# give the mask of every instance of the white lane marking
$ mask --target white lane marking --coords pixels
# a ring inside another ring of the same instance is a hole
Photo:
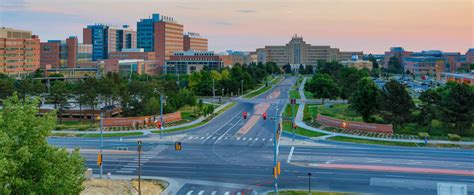
[[[266,138],[263,138],[262,141],[265,141]]]
[[[214,140],[217,138],[215,137],[211,138]]]
[[[240,137],[237,137],[237,140],[240,140]]]
[[[192,139],[194,137],[192,136],[191,136],[187,139]]]
[[[230,191],[229,193],[228,191],[223,194],[225,195],[230,195]]]
[[[197,140],[195,139],[199,139],[199,137],[195,137],[194,139]]]
[[[206,140],[211,138],[213,136],[210,136],[206,138]]]
[[[245,141],[246,139],[244,136],[243,140]]]
[[[224,140],[227,140],[228,138],[229,137],[225,137]]]
[[[269,141],[272,141],[272,138],[270,138]]]
[[[202,189],[198,194],[198,195],[202,195],[204,192]]]
[[[206,137],[202,137],[200,138],[201,140],[205,138]]]
[[[249,138],[249,141],[252,141],[252,138]]]
[[[255,138],[255,141],[258,141],[258,138]]]
[[[287,160],[287,163],[290,163],[294,150],[294,146],[292,146]]]
[[[115,171],[118,173],[132,173],[132,171],[118,170],[120,171]]]
[[[124,165],[124,167],[131,167],[138,168],[138,165]]]
[[[186,195],[191,195],[193,191],[194,190],[191,190],[187,192]]]
[[[212,195],[216,195],[216,193],[218,192],[214,191],[210,194]]]

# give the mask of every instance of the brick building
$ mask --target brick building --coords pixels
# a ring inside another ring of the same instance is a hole
[[[9,75],[14,76],[23,76],[31,73],[37,70],[40,66],[40,40],[38,36],[32,35],[32,31],[23,30],[19,30],[10,28],[0,27],[0,73]]]
[[[208,39],[201,37],[200,34],[191,32],[187,32],[183,37],[183,42],[184,40],[183,46],[184,51],[192,50],[199,51],[208,51]]]
[[[45,69],[47,65],[50,65],[50,68],[73,68],[77,67],[81,63],[91,62],[93,53],[92,52],[92,45],[79,43],[77,37],[72,36],[64,40],[50,40],[47,42],[40,42],[40,55],[41,53],[40,62],[41,68]]]

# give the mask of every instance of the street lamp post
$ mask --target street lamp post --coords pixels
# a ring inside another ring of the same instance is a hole
[[[243,81],[245,80],[241,80],[241,89],[242,95],[244,91],[243,90]]]
[[[164,94],[160,93],[160,120],[161,124],[160,131],[160,139],[163,139],[163,131],[164,127],[163,116],[163,95]]]
[[[308,174],[308,183],[309,181],[308,190],[308,194],[311,195],[311,175],[312,175],[310,171]]]
[[[141,195],[141,153],[142,145],[142,141],[138,141],[138,170],[139,168],[138,173],[138,191],[139,195]]]
[[[277,149],[278,151],[277,146],[278,148],[277,144],[278,134],[277,136],[278,130],[278,107],[275,112],[275,128],[274,135],[275,133],[274,142],[274,162],[273,167],[276,167],[277,165]],[[275,176],[274,179],[274,193],[277,194],[278,194],[278,187],[277,180],[277,176]]]
[[[102,155],[103,141],[103,114],[101,110],[99,117],[100,117],[100,155]],[[101,157],[101,161],[102,161],[100,165],[100,179],[102,179],[103,169],[103,162]]]

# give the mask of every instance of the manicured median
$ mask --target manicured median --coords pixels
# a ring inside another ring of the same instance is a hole
[[[298,190],[284,190],[277,193],[280,195],[308,195],[308,191]],[[354,193],[336,192],[331,192],[317,191],[313,191],[312,190],[311,195],[354,195],[358,193]],[[274,192],[270,192],[269,195],[274,195]]]
[[[289,93],[290,98],[293,99],[300,99],[301,98],[299,94],[299,91],[297,90],[290,90]]]
[[[374,144],[379,145],[398,146],[406,146],[413,147],[424,146],[424,144],[420,144],[407,142],[385,141],[377,140],[373,140],[354,138],[338,136],[334,136],[336,137],[332,137],[328,138],[329,140],[345,142],[357,143],[364,144]]]
[[[118,137],[135,136],[140,136],[144,134],[141,132],[128,132],[126,133],[105,133],[104,132],[103,137]],[[102,136],[99,134],[78,134],[78,136],[83,137],[96,138]]]
[[[296,134],[308,137],[317,137],[327,135],[322,133],[309,130],[299,127],[296,128],[296,129],[292,129],[292,123],[290,122],[283,122],[283,127],[284,131],[289,133],[293,133],[293,130],[294,130]]]
[[[261,94],[267,91],[267,90],[271,89],[272,86],[268,85],[270,86],[266,86],[258,90],[252,92],[243,96],[245,98],[252,98]]]

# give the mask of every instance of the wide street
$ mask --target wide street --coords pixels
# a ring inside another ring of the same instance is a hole
[[[167,191],[171,194],[237,194],[263,193],[273,190],[273,165],[275,120],[272,120],[276,113],[280,114],[288,100],[288,91],[297,79],[288,77],[277,86],[252,101],[237,101],[236,105],[212,120],[206,125],[186,131],[167,134],[161,139],[159,134],[122,138],[104,138],[104,175],[110,172],[112,176],[137,176],[138,158],[136,151],[136,143],[139,139],[144,143],[143,147],[141,173],[143,177],[158,177],[167,178],[176,182],[179,187]],[[278,188],[283,189],[299,189],[306,190],[308,186],[308,173],[312,172],[311,181],[312,188],[317,190],[387,194],[436,194],[436,186],[438,182],[468,184],[469,194],[474,191],[474,150],[394,147],[353,144],[306,138],[297,136],[296,141],[292,140],[292,135],[284,133],[280,142],[278,159],[281,163],[281,173],[278,177]],[[94,174],[98,174],[99,170],[96,162],[98,150],[100,146],[99,138],[61,138],[49,138],[50,143],[59,147],[81,149],[81,153],[86,159],[87,168],[92,168]],[[242,112],[256,113],[255,109],[260,111],[266,107],[269,118],[265,121],[259,116],[250,116],[243,120]],[[173,144],[177,141],[182,142],[182,151],[176,151]],[[252,121],[256,122],[251,128],[246,129]],[[129,150],[117,150],[120,146]]]

